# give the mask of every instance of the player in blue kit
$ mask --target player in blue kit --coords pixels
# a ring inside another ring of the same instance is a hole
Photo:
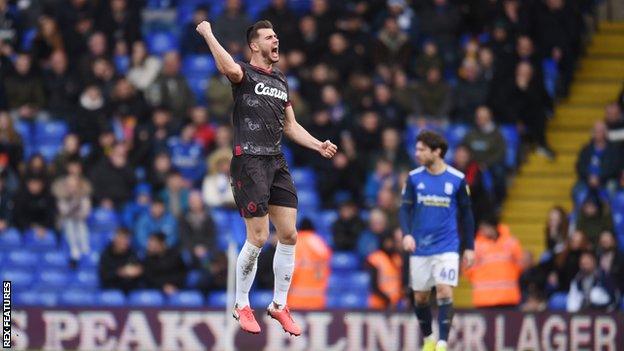
[[[445,163],[444,159],[448,146],[443,137],[431,131],[424,131],[418,135],[416,147],[416,157],[421,167],[411,171],[403,188],[400,215],[401,227],[404,235],[403,242],[404,249],[412,254],[409,261],[410,275],[410,285],[414,292],[415,310],[424,340],[423,351],[445,351],[452,318],[452,308],[453,288],[458,285],[460,238],[458,224],[460,224],[464,247],[463,260],[466,268],[470,267],[474,260],[474,232],[475,228],[469,192],[463,173]],[[436,296],[438,307],[439,339],[437,343],[432,334],[432,316],[429,301],[431,289],[436,286]]]

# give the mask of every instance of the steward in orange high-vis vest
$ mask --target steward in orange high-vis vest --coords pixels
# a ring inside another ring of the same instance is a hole
[[[366,260],[366,264],[371,276],[371,293],[369,297],[369,307],[373,309],[385,309],[397,306],[402,297],[402,259],[400,254],[398,253],[397,242],[393,235],[387,235],[382,238],[381,244],[381,248],[371,253]]]
[[[522,249],[518,240],[512,236],[508,226],[501,224],[497,224],[496,220],[488,219],[480,223],[475,242],[475,264],[466,273],[472,285],[473,306],[478,307],[494,307],[515,306],[521,302],[521,293],[518,281],[521,274]]]
[[[332,255],[332,250],[325,242],[315,231],[310,221],[304,218],[301,223],[297,239],[295,255],[295,267],[289,292],[288,299],[289,308],[301,310],[324,309],[326,306],[326,292],[331,271],[330,267],[330,263]]]

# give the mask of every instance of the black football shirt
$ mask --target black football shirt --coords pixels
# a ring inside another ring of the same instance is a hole
[[[244,62],[238,62],[244,73],[242,80],[237,84],[232,83],[233,97],[234,103],[232,120],[234,131],[234,154],[239,155],[243,154],[260,155],[275,155],[281,153],[281,140],[283,133],[286,107],[290,105],[288,93],[288,86],[285,76],[279,69],[275,68],[269,71]]]

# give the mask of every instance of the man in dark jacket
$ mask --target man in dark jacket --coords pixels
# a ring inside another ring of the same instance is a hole
[[[105,289],[119,289],[127,293],[131,290],[136,289],[140,282],[140,278],[143,272],[143,267],[140,265],[137,257],[130,247],[130,234],[127,229],[122,228],[117,230],[116,234],[112,241],[102,253],[100,257],[99,266],[100,286]]]
[[[619,172],[621,161],[618,148],[607,140],[607,127],[603,121],[599,121],[594,125],[593,136],[592,140],[581,150],[576,165],[577,174],[580,182],[592,188],[598,188],[605,185],[609,181],[617,179]]]
[[[93,185],[96,202],[100,202],[104,198],[110,198],[118,208],[126,202],[131,199],[135,182],[135,176],[132,168],[128,165],[125,145],[121,143],[116,143],[107,158],[103,159],[95,165],[91,172],[91,180]]]
[[[45,96],[42,81],[33,72],[31,68],[32,63],[31,58],[28,54],[23,53],[18,55],[15,64],[15,73],[7,77],[3,80],[8,107],[21,118],[31,119],[36,117],[40,110],[45,104]]]
[[[166,243],[166,236],[162,233],[155,233],[150,236],[147,247],[147,256],[143,262],[145,283],[147,288],[162,290],[166,294],[170,295],[184,287],[186,276],[186,267],[182,258],[178,250],[168,247]]]
[[[194,191],[189,194],[188,200],[189,204],[189,211],[181,216],[178,221],[179,225],[179,234],[183,250],[188,250],[191,254],[195,264],[201,264],[202,261],[209,258],[215,249],[215,228],[214,223],[208,211],[204,208],[201,193],[197,191]]]
[[[19,215],[14,215],[14,223],[20,230],[35,229],[51,229],[54,224],[54,215],[55,203],[47,188],[44,179],[34,176],[25,180],[25,188],[16,196],[14,213]]]
[[[333,223],[332,227],[334,248],[337,250],[354,250],[361,233],[366,229],[366,225],[362,219],[358,216],[358,209],[355,203],[351,201],[347,201],[340,205],[339,212],[339,218]]]

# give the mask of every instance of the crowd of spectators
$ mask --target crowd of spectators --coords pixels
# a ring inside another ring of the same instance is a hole
[[[237,60],[246,59],[245,28],[256,19],[269,19],[280,37],[280,67],[289,81],[290,97],[298,119],[316,138],[334,140],[340,151],[329,161],[286,141],[284,148],[292,168],[310,167],[317,180],[314,188],[322,210],[336,210],[339,216],[331,226],[329,241],[335,251],[354,251],[364,263],[397,228],[398,193],[408,171],[416,166],[409,135],[424,127],[447,132],[460,125],[464,131],[453,143],[448,161],[466,174],[479,223],[482,215],[497,212],[506,194],[506,179],[526,153],[533,149],[550,158],[555,157],[545,137],[545,127],[556,99],[566,95],[585,32],[583,16],[591,12],[591,1],[541,0],[460,1],[450,0],[297,1],[273,0],[259,7],[252,1],[41,0],[28,2],[0,0],[0,171],[0,232],[12,226],[41,240],[57,236],[69,245],[73,267],[92,250],[89,237],[108,232],[100,263],[102,286],[130,290],[139,286],[159,288],[169,293],[182,287],[184,274],[171,273],[203,269],[205,289],[224,288],[226,263],[216,244],[218,238],[210,209],[234,209],[228,176],[232,135],[229,125],[232,103],[230,83],[216,71],[199,90],[193,84],[198,78],[186,73],[187,58],[210,54],[207,46],[195,31],[197,23],[210,19],[217,37]],[[38,141],[32,139],[39,124],[61,121],[69,128],[60,149],[50,154],[39,154]],[[618,175],[607,160],[602,167],[578,165],[589,188],[613,183]],[[611,157],[603,125],[596,127],[595,145],[584,158]],[[595,220],[582,218],[604,213],[587,205],[579,216],[579,228],[592,227],[588,240],[602,234]],[[157,26],[177,38],[168,50],[157,51],[151,30]],[[621,107],[609,106],[606,124],[611,128],[622,128]],[[502,130],[503,125],[522,138],[517,158]],[[563,232],[548,237],[567,254],[570,250]],[[90,233],[94,223],[115,225]],[[152,14],[174,12],[174,21]],[[181,11],[197,3],[185,17]]]

